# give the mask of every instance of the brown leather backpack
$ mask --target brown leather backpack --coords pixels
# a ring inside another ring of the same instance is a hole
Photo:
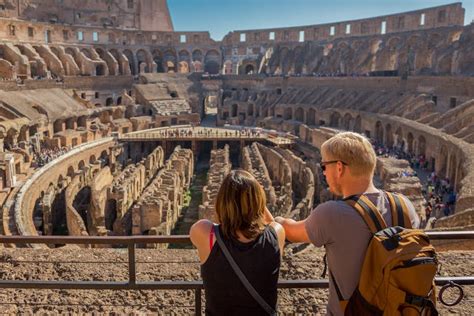
[[[403,199],[397,194],[386,192],[390,202],[393,226],[388,228],[380,213],[372,202],[365,195],[349,197],[345,201],[355,209],[363,218],[373,235],[369,243],[363,264],[357,289],[349,299],[344,299],[336,283],[335,284],[341,306],[346,315],[438,315],[435,305],[436,301],[434,279],[438,265],[436,252],[424,230],[412,229],[407,207]]]

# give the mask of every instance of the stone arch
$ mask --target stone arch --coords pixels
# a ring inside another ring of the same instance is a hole
[[[67,176],[71,178],[72,179],[74,177],[75,173],[75,171],[73,166],[69,166],[67,170]]]
[[[452,185],[454,185],[455,180],[456,180],[457,162],[457,157],[455,153],[451,154],[449,169],[448,176]]]
[[[280,51],[280,64],[281,74],[288,74],[288,73],[290,70],[291,65],[290,62],[290,51],[287,47],[283,47]]]
[[[254,105],[253,103],[249,103],[247,109],[247,115],[253,117],[254,115]]]
[[[109,75],[118,75],[121,74],[116,72],[120,70],[119,69],[120,64],[117,58],[110,53],[108,53],[103,49],[99,47],[94,49],[96,50],[95,51],[101,60],[103,60],[107,66],[109,73]],[[105,66],[104,64],[103,68],[104,68],[102,71],[105,71]],[[96,74],[99,75],[97,71],[97,68],[96,70]]]
[[[387,42],[387,47],[391,49],[391,50],[393,49],[397,49],[398,46],[401,41],[399,37],[394,37],[390,38]]]
[[[238,105],[236,104],[232,104],[231,109],[231,117],[237,117],[238,113]]]
[[[296,121],[298,121],[304,123],[304,113],[303,108],[299,107],[295,110],[295,114],[294,116]]]
[[[393,135],[392,130],[391,124],[390,123],[385,126],[385,145],[389,147],[389,148],[393,147],[394,143]]]
[[[255,68],[253,64],[247,64],[245,67],[245,74],[254,74],[255,72]]]
[[[302,74],[304,69],[304,52],[302,47],[301,46],[297,46],[294,50],[294,72],[297,74]]]
[[[44,191],[41,191],[39,195],[36,196],[36,199],[34,205],[32,217],[35,228],[38,233],[38,235],[44,235],[48,233],[45,229],[44,222],[43,201],[45,193]]]
[[[114,101],[112,97],[108,97],[106,100],[106,106],[110,106],[114,105]]]
[[[74,49],[70,48],[72,47],[68,47],[66,48],[65,49],[65,53],[70,55],[74,57],[75,57],[76,53],[75,53]],[[59,54],[59,52],[55,47],[55,51]]]
[[[94,164],[95,163],[97,159],[96,159],[95,155],[91,155],[89,158],[89,164]]]
[[[412,154],[413,152],[413,147],[414,137],[412,133],[410,131],[407,135],[407,149],[408,153]]]
[[[191,61],[190,54],[187,50],[183,49],[184,50],[180,50],[178,54],[179,61],[185,61],[189,63],[191,63],[189,62]]]
[[[84,166],[85,168],[85,164],[84,160],[81,160],[78,164],[78,170],[83,170]]]
[[[19,136],[18,140],[21,141],[28,141],[29,137],[29,126],[27,125],[23,125],[20,129]]]
[[[119,74],[124,75],[125,73],[124,69],[123,68],[123,64],[122,64],[119,51],[116,49],[110,49],[109,52],[117,62],[118,66],[118,68]]]
[[[283,118],[286,120],[292,120],[293,118],[292,111],[291,107],[287,107],[285,108],[284,109],[284,114]]]
[[[377,121],[375,125],[375,139],[379,145],[384,143],[384,133],[383,126],[381,122],[382,121]]]
[[[74,208],[81,217],[86,228],[87,232],[89,232],[89,228],[92,220],[90,212],[91,196],[92,196],[91,187],[89,186],[84,186],[76,195],[73,200],[72,204]]]
[[[76,117],[73,117],[66,119],[66,129],[74,130],[76,128],[77,124],[77,119]]]
[[[131,50],[127,49],[123,51],[123,56],[124,54],[127,58],[129,63],[130,70],[132,75],[137,75],[137,71],[136,64],[135,60],[134,55]]]
[[[198,61],[202,63],[203,61],[203,54],[201,50],[197,49],[192,52],[192,60],[193,62]]]
[[[329,126],[332,127],[339,128],[341,124],[340,125],[341,120],[341,116],[339,112],[333,112],[330,117],[330,122]]]
[[[163,64],[163,55],[161,51],[157,49],[154,49],[152,53],[153,60],[156,64],[157,66],[157,72],[159,73],[163,73],[165,72]]]
[[[164,67],[166,72],[171,73],[177,72],[176,71],[177,63],[177,59],[175,50],[171,49],[169,49],[165,51],[163,55],[164,56],[163,59],[165,67]]]
[[[113,227],[115,222],[117,218],[117,201],[114,199],[110,199],[106,201],[105,214],[105,226],[107,230],[112,231],[113,231]]]
[[[141,49],[137,51],[136,56],[138,67],[138,69],[140,73],[145,72],[143,73],[148,73],[152,72],[150,68],[150,59],[147,52],[143,49]]]
[[[91,52],[90,52],[88,48],[83,48],[79,51],[83,54],[89,59],[93,60],[94,59]]]
[[[400,126],[396,129],[395,134],[395,142],[397,146],[403,150],[405,150],[405,141],[403,137],[403,134],[401,126]]]
[[[446,146],[442,144],[440,152],[439,150],[439,155],[436,160],[437,162],[436,170],[436,174],[443,178],[448,176],[448,150]]]
[[[354,132],[359,133],[363,132],[362,131],[362,126],[361,122],[362,120],[360,115],[358,115],[355,120],[354,127]]]
[[[351,114],[350,113],[346,113],[343,118],[343,122],[342,126],[344,130],[349,131],[351,130],[352,123],[353,119]]]
[[[52,232],[51,230],[52,235],[69,235],[66,218],[66,205],[65,190],[60,190],[58,193],[52,183],[50,185],[47,192],[55,197],[54,198],[51,204],[51,214]]]
[[[316,111],[312,108],[310,108],[307,113],[307,117],[306,122],[307,125],[312,126],[316,125]]]
[[[426,140],[424,136],[422,135],[421,134],[418,138],[418,144],[417,153],[418,155],[422,155],[426,157]]]
[[[216,50],[209,50],[206,54],[204,62],[204,71],[210,74],[219,74],[220,72],[220,58],[221,60],[220,53]]]
[[[53,124],[53,133],[57,133],[63,131],[64,129],[64,120],[60,119],[57,119]]]

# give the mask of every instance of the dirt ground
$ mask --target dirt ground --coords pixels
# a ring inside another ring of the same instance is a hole
[[[70,314],[104,314],[115,315],[122,314],[141,315],[145,314],[174,315],[183,315],[194,314],[194,290],[173,291],[143,290],[139,291],[83,290],[29,290],[3,289],[0,293],[0,314],[36,314],[47,315]],[[6,280],[123,281],[127,280],[127,268],[128,258],[126,249],[90,249],[62,248],[48,250],[22,249],[0,249],[0,279]],[[150,250],[138,249],[137,254],[137,281],[180,280],[187,281],[200,279],[196,250]],[[324,315],[327,298],[327,290],[303,289],[280,289],[279,294],[279,312],[284,315]],[[281,268],[280,279],[321,279],[323,250],[309,246],[295,255],[288,249]],[[440,253],[440,276],[474,276],[474,251],[451,251]],[[450,308],[439,305],[440,315],[471,315],[474,308],[474,286],[464,286],[465,298],[459,305]]]

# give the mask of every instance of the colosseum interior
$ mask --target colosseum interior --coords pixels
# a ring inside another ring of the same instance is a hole
[[[320,166],[319,148],[324,141],[341,130],[360,132],[370,138],[379,152],[375,180],[380,187],[405,193],[414,203],[426,229],[437,231],[474,230],[474,23],[465,25],[462,2],[410,12],[336,23],[284,28],[231,31],[220,41],[212,40],[208,32],[175,32],[166,0],[112,0],[108,1],[0,0],[0,200],[2,207],[1,236],[99,236],[186,235],[195,220],[214,217],[214,202],[221,180],[231,169],[242,168],[252,172],[266,191],[268,208],[274,214],[303,220],[316,205],[334,197],[328,192]],[[76,258],[78,248],[56,244],[28,244],[26,248],[5,243],[0,250],[5,278],[28,279],[28,269],[20,258]],[[0,291],[0,297],[16,302],[6,306],[7,313],[131,311],[126,309],[67,309],[56,306],[51,309],[19,304],[20,296],[31,302],[42,302],[37,296]],[[155,258],[196,258],[191,249],[175,250],[172,245],[144,244],[143,255]],[[427,204],[426,183],[432,172],[440,181],[441,200],[451,199],[448,210],[434,207],[430,214],[424,209]],[[308,277],[288,270],[302,269],[289,252],[285,277]],[[176,268],[176,275],[199,280],[197,263],[186,272]],[[311,260],[314,249],[300,254],[295,247],[293,257]],[[328,294],[302,294],[293,296],[309,300]],[[472,309],[472,288],[471,300],[453,313]],[[86,260],[95,254],[94,249],[81,249]],[[464,275],[474,275],[472,262],[463,269]],[[103,249],[110,261],[117,260],[112,249]],[[193,300],[183,294],[175,302]],[[105,245],[79,245],[83,248],[99,248]],[[170,304],[167,297],[152,304]],[[281,299],[291,306],[290,295]],[[134,297],[136,305],[147,299]],[[77,292],[63,297],[82,297]],[[60,275],[52,265],[49,273]],[[318,299],[312,305],[324,307]]]

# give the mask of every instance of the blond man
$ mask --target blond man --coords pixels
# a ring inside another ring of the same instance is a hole
[[[298,221],[278,217],[274,219],[284,227],[287,239],[292,242],[310,242],[319,247],[326,246],[328,265],[331,272],[329,290],[328,315],[343,315],[339,302],[333,277],[344,299],[348,299],[356,289],[363,261],[368,243],[371,237],[371,232],[360,215],[353,208],[343,201],[339,200],[324,203],[317,206],[306,220]],[[345,132],[336,135],[324,143],[321,148],[322,159],[320,166],[326,179],[330,191],[343,199],[353,196],[365,195],[375,204],[387,224],[391,226],[392,221],[389,201],[385,194],[374,186],[373,179],[376,162],[376,155],[369,140],[362,135],[350,132]],[[409,216],[413,227],[419,227],[420,222],[413,205],[406,197],[402,196],[409,210]]]

